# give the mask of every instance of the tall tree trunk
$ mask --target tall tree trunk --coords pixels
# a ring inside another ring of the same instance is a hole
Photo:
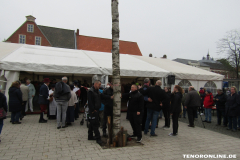
[[[114,94],[113,103],[113,133],[112,131],[113,135],[112,138],[116,137],[115,136],[118,132],[120,130],[121,122],[120,117],[121,119],[121,91],[120,76],[120,72],[119,53],[119,21],[118,4],[118,0],[112,0],[111,4],[112,8],[112,65],[113,85],[113,90]]]

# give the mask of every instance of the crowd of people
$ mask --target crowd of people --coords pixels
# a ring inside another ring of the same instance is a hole
[[[133,131],[131,138],[136,138],[139,143],[142,141],[142,131],[146,136],[150,130],[150,136],[153,137],[158,136],[155,132],[155,130],[158,126],[159,116],[162,110],[165,120],[163,129],[170,129],[170,119],[172,119],[172,126],[173,130],[168,136],[178,136],[178,119],[182,117],[186,119],[186,114],[189,122],[188,127],[195,127],[194,121],[198,114],[205,115],[205,119],[203,122],[211,123],[212,119],[211,112],[213,107],[216,103],[217,115],[217,126],[222,125],[235,132],[240,128],[240,97],[235,86],[231,87],[230,93],[224,93],[222,89],[217,89],[217,95],[214,97],[210,90],[202,88],[198,92],[192,85],[186,91],[178,85],[174,86],[173,91],[170,87],[161,88],[162,84],[161,80],[156,81],[155,85],[151,85],[151,82],[149,78],[145,78],[143,87],[137,84],[132,84],[129,93],[123,93],[121,98],[128,100],[128,108],[127,113],[129,121]],[[41,109],[39,123],[47,123],[44,114],[48,110],[48,119],[57,119],[57,129],[66,128],[79,117],[79,102],[82,89],[87,92],[86,98],[89,110],[89,115],[88,119],[89,123],[88,134],[88,140],[96,140],[97,144],[102,144],[99,128],[101,124],[103,136],[107,137],[107,117],[110,116],[113,118],[113,84],[109,82],[107,88],[102,88],[99,80],[95,81],[90,89],[84,86],[80,86],[78,82],[68,85],[68,81],[67,77],[62,77],[62,81],[50,85],[50,78],[44,78],[43,83],[40,88],[38,101]],[[32,104],[32,99],[35,95],[35,89],[28,78],[25,82],[14,81],[9,89],[9,112],[11,112],[11,124],[21,124],[20,120],[25,116],[29,106],[31,113],[33,110]],[[6,113],[8,108],[7,106],[5,94],[0,93],[0,113],[3,109]],[[0,118],[0,135],[3,125],[3,121],[4,117]]]

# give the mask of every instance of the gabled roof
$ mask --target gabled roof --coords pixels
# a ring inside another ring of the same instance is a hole
[[[173,60],[174,61],[188,65],[190,64],[187,62],[195,63],[199,63],[199,61],[195,60],[185,59],[178,58]],[[200,66],[205,67],[210,67],[206,64],[201,62],[200,61]]]
[[[111,53],[112,47],[112,41],[111,39],[95,37],[81,35],[77,35],[77,49],[87,50],[92,51],[107,52]],[[121,41],[120,39],[119,44],[119,52],[122,54],[127,54],[143,56],[139,48],[137,43],[135,42],[125,41]]]
[[[73,30],[64,29],[51,27],[46,26],[38,25],[39,28],[48,40],[51,43],[52,47],[66,48],[75,49],[75,41],[74,37],[75,31]]]
[[[204,62],[204,64],[208,65],[211,69],[224,70],[228,70],[223,64],[219,62],[220,63],[218,63]]]

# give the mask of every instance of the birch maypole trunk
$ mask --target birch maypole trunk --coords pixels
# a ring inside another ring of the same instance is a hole
[[[112,130],[112,137],[113,139],[118,132],[119,132],[121,124],[121,119],[120,121],[121,115],[121,92],[120,75],[120,71],[119,52],[119,21],[118,4],[118,0],[112,0],[111,4],[112,10],[112,65],[113,85],[113,92],[114,96],[113,101],[113,120],[112,125],[113,123]]]

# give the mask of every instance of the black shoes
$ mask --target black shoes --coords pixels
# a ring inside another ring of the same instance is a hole
[[[58,127],[56,128],[59,129],[62,127],[60,126]]]
[[[207,123],[211,123],[211,121],[207,121]]]
[[[201,121],[204,122],[209,122],[207,120],[203,120],[205,121]]]
[[[159,135],[155,134],[151,134],[150,137],[154,136],[152,137],[157,136]]]
[[[100,139],[96,141],[99,145],[102,145],[103,141],[102,143],[101,139]]]
[[[47,123],[47,121],[41,120],[39,120],[39,123]]]
[[[88,137],[88,140],[96,140],[96,137]]]
[[[135,135],[131,135],[130,138],[134,138],[138,136]]]
[[[21,124],[21,122],[13,122],[13,124]]]
[[[192,125],[188,125],[188,127],[190,127],[194,128],[196,126]]]
[[[137,138],[137,142],[136,140],[137,143],[141,143],[142,139],[143,138]]]
[[[64,126],[61,127],[64,128],[69,127],[66,125]]]

